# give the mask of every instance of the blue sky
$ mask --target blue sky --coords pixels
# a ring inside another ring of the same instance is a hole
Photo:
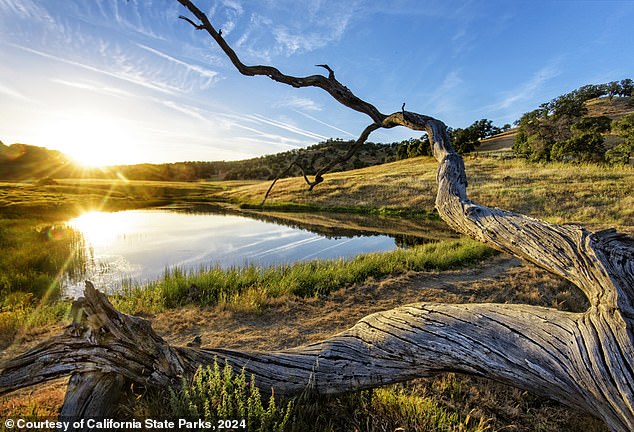
[[[21,142],[58,149],[88,164],[102,164],[199,160],[234,160],[308,146],[330,137],[355,138],[369,122],[369,118],[342,107],[319,89],[294,89],[261,77],[251,78],[240,75],[207,36],[176,17],[187,12],[174,0],[0,0],[0,139],[6,144]],[[483,117],[500,124],[509,123],[546,101],[583,85],[634,77],[634,1],[395,0],[197,0],[246,64],[272,64],[287,74],[304,75],[326,72],[313,66],[325,62],[335,70],[338,80],[385,113],[398,111],[404,101],[408,110],[438,117],[451,127],[464,127]],[[371,142],[396,142],[416,134],[404,129],[374,132]]]

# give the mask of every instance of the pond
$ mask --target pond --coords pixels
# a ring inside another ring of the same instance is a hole
[[[351,257],[361,253],[387,251],[397,248],[395,239],[385,235],[353,235],[348,229],[343,236],[322,235],[304,229],[232,214],[219,214],[182,212],[156,209],[113,212],[89,212],[65,223],[83,235],[87,252],[86,274],[79,280],[67,280],[65,294],[74,297],[79,296],[83,290],[83,279],[91,279],[102,289],[112,292],[120,288],[124,279],[139,283],[161,277],[168,268],[178,267],[186,271],[215,266],[226,267],[247,265],[268,266],[306,260]]]

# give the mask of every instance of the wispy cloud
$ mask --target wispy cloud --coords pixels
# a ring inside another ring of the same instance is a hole
[[[429,103],[435,113],[442,113],[444,114],[451,113],[456,110],[456,89],[463,85],[464,81],[460,76],[460,71],[455,70],[448,73],[440,85],[432,94],[428,100]]]
[[[0,94],[15,99],[26,102],[32,102],[32,100],[18,91],[9,87],[0,84]]]
[[[357,136],[347,131],[335,126],[321,120],[313,116],[301,111],[297,110],[294,111],[318,123],[343,133],[349,136],[356,138]]]
[[[215,111],[200,107],[196,107],[172,100],[161,100],[161,104],[171,109],[194,119],[201,124],[212,125],[214,131],[237,129],[250,132],[251,136],[241,136],[234,138],[243,142],[254,143],[261,147],[272,146],[283,148],[297,148],[312,144],[317,140],[322,140],[326,137],[299,128],[287,122],[277,120],[273,120],[258,114],[245,114],[241,115]],[[268,125],[291,133],[293,135],[281,135],[264,130]]]
[[[518,88],[512,90],[504,93],[503,97],[498,101],[483,108],[483,110],[495,112],[510,108],[521,102],[531,99],[535,94],[546,82],[560,74],[560,70],[553,64],[550,64],[543,67],[534,73],[530,79]]]
[[[237,22],[239,15],[235,14],[229,21],[232,29],[237,25],[242,32],[234,45],[249,56],[268,61],[274,56],[289,56],[312,51],[327,46],[333,42],[340,40],[348,29],[360,8],[358,0],[351,0],[344,2],[325,2],[321,0],[308,0],[299,2],[288,0],[274,2],[262,3],[262,7],[252,10],[248,16],[241,17],[242,22]],[[286,19],[280,21],[280,15]]]
[[[27,47],[15,44],[9,44],[10,46],[53,60],[81,68],[100,74],[116,78],[125,81],[153,90],[174,95],[178,89],[172,86],[167,85],[163,83],[154,83],[149,81],[137,71],[130,67],[124,67],[120,72],[110,72],[91,65],[82,63]],[[124,56],[113,56],[113,60],[117,63],[124,65],[126,61]]]
[[[319,104],[311,99],[293,96],[282,101],[276,102],[273,107],[285,107],[292,108],[303,111],[322,111],[323,107]]]
[[[218,72],[207,69],[197,65],[191,64],[175,58],[171,56],[160,51],[142,44],[137,44],[137,46],[164,59],[168,60],[170,62],[183,67],[187,70],[196,73],[207,80],[207,85],[203,88],[205,88],[213,84],[217,80],[218,76]]]
[[[0,16],[4,15],[26,19],[32,22],[36,22],[48,24],[53,24],[54,20],[50,14],[46,10],[46,9],[31,0],[0,0]]]
[[[56,78],[51,80],[51,82],[59,84],[66,86],[89,91],[97,93],[126,98],[136,98],[137,96],[130,92],[114,87],[105,85],[98,83],[94,83],[83,81],[70,81]]]
[[[200,121],[207,121],[209,117],[205,117],[200,110],[194,107],[173,101],[168,100],[164,100],[160,102],[165,106]]]
[[[270,119],[258,114],[251,115],[247,115],[244,117],[249,118],[262,123],[268,124],[287,131],[310,138],[320,140],[324,140],[328,138],[324,136],[310,131],[308,131],[300,128],[290,124]]]

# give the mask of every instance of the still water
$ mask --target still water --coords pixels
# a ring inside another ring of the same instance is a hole
[[[134,210],[110,213],[102,212],[89,212],[69,221],[67,225],[81,232],[86,244],[88,260],[87,273],[82,279],[90,279],[99,287],[107,291],[115,291],[121,287],[122,280],[141,282],[157,278],[164,274],[166,269],[176,267],[187,270],[216,266],[225,267],[248,265],[267,266],[320,258],[350,257],[362,253],[392,250],[396,248],[395,239],[381,235],[329,238],[309,231],[235,215],[188,213],[163,210]],[[83,291],[83,281],[71,280],[67,282],[66,295],[77,296]]]

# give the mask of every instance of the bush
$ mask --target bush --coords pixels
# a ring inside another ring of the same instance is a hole
[[[261,394],[255,384],[253,375],[248,384],[244,370],[240,375],[235,375],[231,367],[227,363],[223,369],[215,361],[213,366],[200,367],[191,382],[184,381],[181,390],[177,391],[170,390],[169,405],[171,415],[175,418],[210,421],[213,426],[219,425],[219,421],[228,420],[236,421],[239,428],[243,430],[254,431],[282,431],[287,430],[292,410],[292,405],[290,401],[286,406],[278,407],[272,393],[265,408],[262,402]]]
[[[551,160],[558,161],[591,162],[600,162],[604,160],[605,148],[603,144],[604,140],[600,133],[587,133],[579,136],[575,136],[562,142],[558,142],[554,144],[551,150]]]
[[[609,150],[605,153],[605,157],[608,163],[615,165],[625,165],[629,164],[630,158],[634,150],[632,143],[625,142],[618,145]]]

